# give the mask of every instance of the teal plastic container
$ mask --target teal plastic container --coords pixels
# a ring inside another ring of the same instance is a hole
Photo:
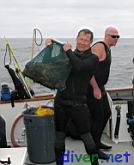
[[[54,121],[54,117],[53,115],[47,116],[40,116],[29,114],[27,114],[23,113],[24,118],[24,122],[26,130],[27,142],[27,149],[30,162],[42,164],[45,163],[50,163],[55,161],[55,154],[54,150],[55,138],[55,130]]]

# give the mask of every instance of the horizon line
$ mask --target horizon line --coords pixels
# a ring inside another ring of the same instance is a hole
[[[32,40],[32,37],[26,36],[14,36],[16,37],[11,36],[10,37],[6,37],[7,38],[25,38],[23,39],[27,38],[31,38]],[[55,38],[74,38],[72,39],[77,38],[75,37],[68,36],[70,37],[66,36],[62,37],[64,36],[58,36],[56,37],[52,37]],[[125,38],[134,38],[134,36],[122,36],[124,37],[120,37],[120,39]],[[97,37],[93,37],[96,38],[105,38],[101,36],[95,36]],[[6,38],[5,37],[5,36],[4,37],[0,37],[2,39]],[[45,38],[50,38],[48,37],[42,37]],[[40,39],[40,37],[36,37],[39,39]]]

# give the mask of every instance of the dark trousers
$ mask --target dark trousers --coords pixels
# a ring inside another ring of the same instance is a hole
[[[6,133],[6,128],[5,130],[6,125],[5,121],[0,115],[0,148],[3,148],[7,146]]]
[[[66,105],[62,106],[56,105],[55,108],[55,119],[56,131],[65,132],[66,134],[66,130],[67,126],[69,120],[72,119],[73,122],[76,127],[77,130],[79,134],[83,134],[90,131],[91,127],[90,117],[91,119],[90,113],[88,109],[88,106],[85,104],[78,104],[74,106],[64,106]]]
[[[88,98],[87,103],[91,113],[93,123],[92,124],[91,131],[95,141],[98,146],[100,144],[100,140],[104,129],[111,115],[111,111],[107,95],[105,89],[103,89],[102,92],[102,98],[99,100],[95,98],[94,99],[93,92],[94,91],[87,91],[89,92],[88,94]]]
[[[73,122],[83,142],[85,146],[85,148],[88,154],[92,155],[97,154],[97,150],[96,145],[94,141],[90,132],[91,126],[90,118],[91,118],[89,109],[88,108],[87,104],[74,104],[71,106],[59,104],[60,103],[55,102],[54,108],[55,110],[55,117],[56,135],[56,142],[55,147],[56,161],[57,165],[63,165],[64,162],[61,159],[64,154],[65,150],[65,141],[67,125],[69,120],[72,119]],[[93,165],[98,165],[98,159],[97,159],[93,161],[95,162],[90,163]]]

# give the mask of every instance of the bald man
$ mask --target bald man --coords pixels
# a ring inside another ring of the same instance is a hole
[[[101,137],[104,129],[107,123],[107,122],[111,115],[111,111],[108,100],[107,95],[105,90],[105,86],[108,80],[110,71],[111,59],[111,51],[110,49],[111,47],[116,45],[120,36],[118,31],[117,28],[111,26],[105,29],[104,40],[102,41],[97,42],[93,45],[91,49],[93,54],[95,54],[98,56],[99,60],[99,64],[97,70],[95,74],[92,78],[89,86],[87,95],[88,97],[88,104],[89,108],[91,111],[93,122],[92,130],[92,134],[97,145],[99,149],[111,149],[111,146],[108,146],[102,143],[101,142]]]

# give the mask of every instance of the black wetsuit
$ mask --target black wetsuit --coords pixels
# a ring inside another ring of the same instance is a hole
[[[93,88],[90,86],[89,86],[87,95],[88,97],[88,106],[90,109],[92,117],[93,122],[92,129],[92,134],[94,138],[97,145],[99,146],[100,142],[100,139],[103,131],[106,125],[108,120],[111,115],[111,111],[108,100],[106,92],[104,87],[108,80],[110,71],[111,59],[111,52],[110,50],[104,42],[100,41],[100,42],[95,43],[95,45],[99,43],[99,44],[101,43],[104,45],[106,54],[106,58],[102,61],[99,62],[97,69],[94,76],[95,76],[96,81],[102,93],[102,97],[100,100],[96,99],[93,95]]]
[[[56,160],[58,165],[60,165],[64,163],[62,161],[61,164],[58,160],[65,151],[65,142],[66,130],[67,124],[70,118],[72,119],[84,143],[86,150],[88,154],[94,154],[97,152],[95,144],[92,137],[90,133],[91,123],[89,122],[90,120],[90,112],[88,108],[87,103],[86,95],[89,82],[93,74],[95,74],[95,71],[98,64],[98,57],[94,55],[88,50],[86,51],[82,54],[77,50],[76,49],[73,53],[70,49],[67,53],[67,54],[70,60],[72,67],[71,73],[70,74],[66,82],[66,89],[62,91],[58,91],[55,98],[54,109],[55,107],[55,114],[56,136],[56,145],[55,149],[56,153]],[[92,164],[98,165],[98,163],[93,162]]]

